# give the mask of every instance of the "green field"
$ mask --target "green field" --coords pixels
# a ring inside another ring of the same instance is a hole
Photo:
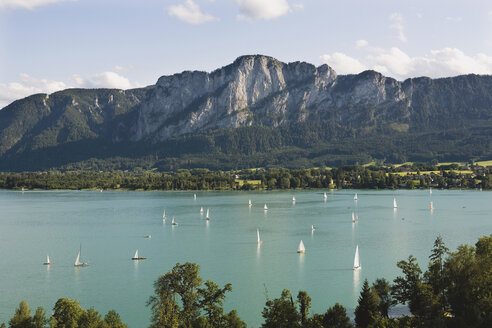
[[[485,167],[488,166],[492,166],[492,160],[487,160],[489,161],[483,161],[475,162],[475,164],[480,165]]]
[[[261,180],[249,180],[235,179],[235,182],[239,184],[239,187],[241,187],[245,184],[247,183],[251,185],[254,185],[259,186],[261,184]]]

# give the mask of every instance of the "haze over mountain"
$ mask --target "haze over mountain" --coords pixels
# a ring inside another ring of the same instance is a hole
[[[125,90],[107,89],[70,89],[50,94],[37,94],[15,101],[0,111],[0,170],[42,170],[51,168],[130,169],[137,167],[167,169],[198,167],[222,169],[270,166],[304,167],[361,163],[376,159],[388,162],[446,160],[466,160],[492,157],[492,76],[468,75],[442,79],[414,78],[401,82],[373,71],[366,71],[356,75],[339,75],[326,64],[318,67],[304,62],[284,63],[268,56],[253,55],[239,57],[231,64],[211,72],[188,71],[159,78],[156,84],[145,88]]]

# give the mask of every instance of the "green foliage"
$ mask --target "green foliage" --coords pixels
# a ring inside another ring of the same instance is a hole
[[[54,328],[78,328],[81,317],[86,314],[86,311],[79,305],[78,301],[68,299],[64,298],[60,298],[56,303],[53,309]]]
[[[374,292],[369,286],[367,279],[364,282],[362,290],[358,300],[358,304],[355,310],[355,322],[357,328],[366,328],[371,326],[377,321],[378,317],[378,301],[377,296]]]
[[[353,327],[348,316],[347,315],[346,310],[343,306],[337,303],[332,307],[328,308],[322,319],[322,327],[327,328],[351,328]]]
[[[20,302],[19,306],[15,311],[15,315],[10,319],[9,324],[9,328],[30,328],[32,323],[31,312],[29,308],[26,300]]]
[[[109,328],[127,328],[127,326],[122,322],[118,313],[114,310],[110,310],[105,316],[104,318],[104,322],[106,323]]]
[[[293,328],[300,327],[300,322],[301,316],[298,312],[296,307],[292,296],[289,290],[284,289],[281,294],[280,298],[274,299],[272,300],[268,299],[262,313],[262,315],[265,321],[262,325],[263,328]]]
[[[372,286],[372,290],[377,297],[378,310],[382,317],[388,318],[390,314],[388,314],[390,307],[394,305],[395,303],[390,292],[391,288],[389,282],[383,278],[381,279],[376,279]]]
[[[226,284],[224,288],[220,288],[214,281],[207,280],[202,288],[202,279],[199,275],[199,266],[193,263],[188,262],[184,264],[177,263],[172,270],[159,277],[154,284],[155,294],[149,298],[147,305],[152,309],[151,327],[189,327],[227,327],[229,323],[236,327],[241,327],[245,324],[240,320],[235,311],[229,313],[224,315],[222,307],[226,292],[232,289],[231,284]]]

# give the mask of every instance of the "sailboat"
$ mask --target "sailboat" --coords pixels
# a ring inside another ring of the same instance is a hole
[[[354,224],[357,220],[358,222],[358,217],[353,211],[352,214],[352,221]]]
[[[315,229],[313,224],[311,227],[311,232],[314,233]]]
[[[165,222],[166,220],[165,210],[164,209],[163,214],[162,220]]]
[[[433,203],[431,200],[430,205],[430,210],[431,210],[435,209],[433,207]]]
[[[55,263],[53,262],[51,262],[49,255],[47,255],[47,258],[45,263],[42,264],[46,265],[50,265]]]
[[[197,198],[195,193],[194,196],[194,200],[198,199]]]
[[[264,208],[264,210],[267,211],[268,209],[267,205],[265,203]]]
[[[210,220],[209,211],[209,210],[207,207],[206,220]]]
[[[393,208],[397,208],[397,204],[396,199],[395,197],[393,203]]]
[[[203,214],[204,210],[202,206],[200,209],[200,213]]]
[[[430,188],[429,191],[430,194],[432,194],[432,188]]]
[[[327,197],[327,195],[325,191],[323,197],[326,201]]]
[[[357,201],[358,199],[358,194],[356,193],[355,192],[354,199],[355,200]]]
[[[81,262],[80,260],[81,254],[81,245],[75,261],[74,266],[77,267],[81,267],[88,266],[89,264],[85,262]]]
[[[305,253],[305,247],[303,241],[301,240],[298,247],[297,252],[298,253]]]
[[[262,242],[260,238],[260,235],[258,227],[257,229],[257,241],[258,245],[262,244]]]
[[[361,268],[361,267],[359,259],[359,253],[358,246],[357,244],[356,249],[354,260],[354,270],[362,269]]]
[[[178,223],[178,222],[175,221],[174,216],[172,219],[172,225],[176,225],[177,227]]]
[[[252,207],[252,202],[250,198],[249,200],[249,204],[248,202],[249,207]]]
[[[138,253],[138,249],[137,249],[134,255],[134,257],[132,257],[132,260],[144,260],[147,258],[145,257],[140,257]]]
[[[296,201],[296,199],[294,195],[292,198],[292,203],[295,203]]]

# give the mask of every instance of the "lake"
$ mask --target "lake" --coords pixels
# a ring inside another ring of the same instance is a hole
[[[261,312],[267,295],[271,298],[279,297],[283,288],[290,289],[295,297],[299,290],[306,290],[312,298],[312,312],[321,313],[336,302],[346,306],[350,315],[356,305],[362,283],[366,278],[371,282],[381,277],[391,280],[399,274],[396,262],[412,254],[418,258],[421,267],[426,268],[429,254],[436,236],[440,235],[451,250],[464,243],[474,244],[480,236],[492,234],[492,193],[476,191],[420,190],[377,191],[359,190],[328,191],[324,200],[323,191],[302,191],[228,192],[196,192],[197,198],[190,192],[74,191],[0,191],[0,303],[0,322],[7,323],[21,300],[27,299],[31,309],[42,305],[49,314],[57,299],[62,297],[78,299],[83,308],[93,307],[104,315],[110,309],[114,308],[131,328],[148,327],[150,320],[150,310],[145,305],[153,290],[153,282],[177,263],[194,262],[201,266],[201,278],[213,280],[220,285],[232,283],[232,291],[226,298],[225,310],[237,309],[240,317],[251,327],[258,327],[262,322]],[[352,269],[356,244],[359,248],[362,269],[356,272]],[[74,268],[74,260],[81,246],[83,262],[90,262],[88,267]],[[136,249],[148,260],[138,262],[130,260]],[[199,211],[202,206],[210,209],[210,221]],[[301,239],[307,252],[301,255],[296,252]],[[264,244],[258,247],[256,232],[258,227]],[[43,265],[48,254],[54,263],[51,267]],[[179,226],[170,226],[172,216],[179,222]],[[352,223],[352,211],[360,218],[356,223]],[[168,219],[166,223],[161,220],[164,208]],[[393,210],[393,198],[397,199],[398,209]],[[247,207],[250,198],[254,206]],[[268,205],[268,211],[263,210],[264,203]],[[429,209],[431,200],[435,210]],[[358,201],[353,200],[357,191]]]

